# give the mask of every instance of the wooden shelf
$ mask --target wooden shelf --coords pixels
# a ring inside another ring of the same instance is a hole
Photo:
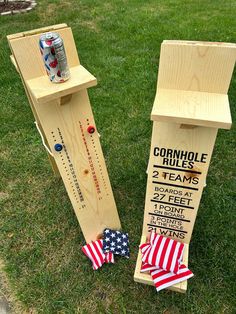
[[[46,75],[32,79],[26,81],[27,86],[30,91],[32,95],[38,103],[45,103],[65,96],[96,85],[97,83],[96,78],[81,65],[79,65],[74,67],[70,68],[71,77],[68,81],[61,83],[52,83],[49,79],[47,75]]]
[[[165,89],[158,88],[151,115],[151,119],[154,121],[168,122],[201,126],[230,129],[232,123],[228,98],[227,94],[221,94],[202,92]]]
[[[142,273],[140,272],[142,260],[141,262],[141,254],[140,249],[138,255],[135,271],[134,277],[134,281],[137,282],[154,286],[154,284],[150,274],[146,273]],[[178,292],[185,293],[187,290],[187,280],[169,287],[167,289]],[[188,268],[188,261],[189,245],[185,243],[185,247],[183,257],[183,262]],[[146,236],[142,236],[140,245],[146,242]]]

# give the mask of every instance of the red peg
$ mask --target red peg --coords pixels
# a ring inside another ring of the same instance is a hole
[[[93,126],[88,126],[87,131],[89,132],[87,133],[93,134],[95,131],[95,127]]]

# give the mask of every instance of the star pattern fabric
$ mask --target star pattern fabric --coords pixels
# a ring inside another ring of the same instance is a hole
[[[103,232],[103,251],[104,253],[108,252],[112,252],[116,255],[120,255],[124,257],[129,258],[130,254],[129,249],[129,240],[128,233],[126,233],[119,231],[106,228]]]

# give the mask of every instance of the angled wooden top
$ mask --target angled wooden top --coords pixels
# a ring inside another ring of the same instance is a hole
[[[46,72],[42,58],[39,48],[39,38],[42,33],[50,30],[59,33],[63,40],[66,52],[69,68],[75,67],[80,65],[79,59],[71,28],[64,24],[54,25],[53,28],[48,27],[41,29],[10,35],[7,37],[14,57],[17,63],[17,67],[21,69],[21,73],[25,81],[40,77],[45,76]]]
[[[162,43],[156,96],[152,112],[151,119],[157,121],[174,121],[178,123],[193,124],[214,127],[230,128],[231,120],[228,99],[227,97],[221,97],[221,95],[227,96],[227,94],[233,71],[236,58],[236,44],[226,43],[215,43],[187,41],[171,41],[167,40]]]

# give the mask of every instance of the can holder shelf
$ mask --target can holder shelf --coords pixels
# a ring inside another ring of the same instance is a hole
[[[20,76],[33,113],[36,121],[36,125],[48,154],[55,175],[61,176],[86,241],[90,242],[99,238],[106,227],[117,229],[121,228],[120,222],[101,146],[88,95],[87,88],[97,85],[96,78],[85,69],[80,63],[71,29],[64,23],[43,28],[7,36],[8,41],[12,54],[10,58]],[[38,45],[40,34],[50,31],[55,31],[62,37],[64,44],[71,76],[68,81],[61,83],[51,83],[46,73]]]
[[[160,60],[156,95],[151,115],[153,125],[150,154],[147,172],[147,185],[141,243],[145,242],[149,232],[154,231],[186,244],[183,259],[184,264],[188,267],[188,259],[189,245],[202,193],[205,186],[207,173],[217,133],[218,128],[230,129],[232,123],[227,93],[232,75],[236,58],[236,44],[220,43],[177,41],[166,40],[162,43],[161,48]],[[136,282],[153,285],[151,275],[140,272],[141,264],[141,255],[139,251],[134,276]],[[184,293],[187,289],[187,280],[167,288],[175,291]]]
[[[77,92],[83,89],[86,89],[93,86],[96,86],[97,82],[96,78],[88,71],[81,65],[80,65],[70,68],[70,73],[71,77],[68,81],[61,83],[51,83],[47,75],[45,75],[25,81],[28,89],[34,98],[38,103],[45,103]]]

